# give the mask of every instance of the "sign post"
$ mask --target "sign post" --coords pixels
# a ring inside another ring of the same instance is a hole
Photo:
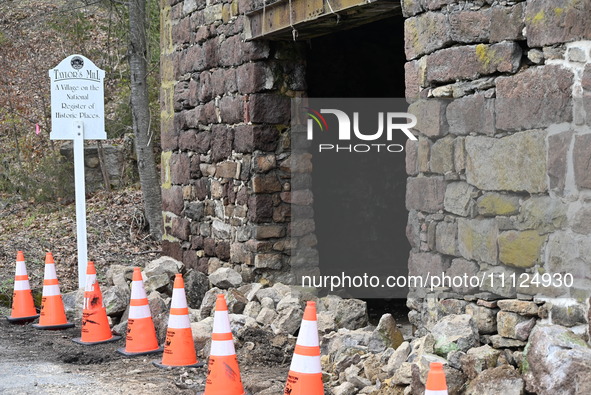
[[[48,70],[51,82],[51,98],[52,130],[50,136],[50,140],[73,140],[75,179],[76,210],[79,288],[83,289],[85,285],[86,264],[88,260],[86,222],[84,157],[84,140],[102,140],[107,138],[104,126],[104,80],[105,72],[97,67],[93,62],[81,55],[71,55],[60,62],[55,69]]]

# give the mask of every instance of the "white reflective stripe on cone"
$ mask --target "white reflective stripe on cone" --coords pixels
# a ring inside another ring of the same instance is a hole
[[[96,274],[89,274],[91,275],[87,275],[86,278],[85,291],[92,291],[93,289],[93,285],[96,281]]]
[[[317,321],[302,320],[300,329],[296,344],[304,346],[313,347],[319,346],[318,332],[317,325]]]
[[[143,282],[141,281],[134,281],[132,282],[131,293],[131,299],[143,299],[147,298],[145,290],[143,286]]]
[[[171,308],[184,308],[188,307],[187,304],[186,299],[185,292],[184,288],[174,288],[172,297]]]
[[[26,266],[25,262],[23,261],[17,261],[16,264],[16,270],[15,275],[27,275]]]
[[[448,391],[446,390],[425,390],[425,395],[448,395]]]
[[[43,288],[42,295],[43,297],[50,296],[55,296],[60,295],[60,290],[58,285],[44,285]]]
[[[168,324],[168,328],[171,329],[177,329],[190,328],[190,321],[188,315],[178,315],[170,314],[169,317]]]
[[[151,317],[151,313],[150,310],[149,305],[145,304],[147,305],[137,306],[130,306],[130,308],[128,318],[131,319],[136,319],[147,318]]]
[[[55,266],[54,264],[45,264],[44,275],[44,279],[47,280],[53,279],[57,279],[56,273]]]
[[[320,356],[307,356],[296,354],[294,353],[290,368],[291,371],[301,373],[321,373],[322,371],[320,360]]]
[[[228,356],[235,355],[235,351],[234,344],[233,340],[226,340],[222,341],[212,340],[211,344],[210,355],[213,356]]]
[[[14,284],[14,291],[30,290],[29,280],[16,280]]]
[[[216,311],[214,314],[213,333],[231,333],[231,331],[229,319],[229,315],[227,310],[223,311]]]

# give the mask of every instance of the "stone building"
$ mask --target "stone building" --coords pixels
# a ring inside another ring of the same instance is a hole
[[[199,270],[210,272],[221,266],[232,266],[246,281],[294,281],[289,255],[296,242],[315,246],[314,227],[292,239],[290,203],[307,197],[291,192],[290,99],[298,97],[406,97],[417,120],[418,142],[407,141],[405,159],[388,170],[405,187],[405,208],[394,232],[406,233],[409,243],[397,246],[409,252],[408,273],[444,272],[450,275],[468,274],[487,280],[469,289],[451,286],[434,298],[421,291],[409,295],[410,320],[421,334],[446,315],[467,313],[475,317],[482,339],[498,347],[522,347],[536,322],[552,322],[588,336],[589,286],[591,259],[591,52],[590,0],[406,0],[400,1],[323,0],[311,1],[213,0],[163,0],[162,5],[162,180],[165,253]],[[530,280],[545,273],[572,274],[573,286],[551,288]]]

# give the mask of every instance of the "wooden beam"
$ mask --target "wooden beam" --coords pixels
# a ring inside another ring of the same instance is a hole
[[[401,14],[400,0],[279,0],[247,14],[247,40],[261,39],[276,40],[306,39],[330,33],[339,30],[351,28],[373,21]]]

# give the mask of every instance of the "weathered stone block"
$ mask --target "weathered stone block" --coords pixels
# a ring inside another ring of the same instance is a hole
[[[483,134],[491,136],[495,134],[494,117],[494,99],[487,99],[483,93],[473,95],[464,97],[451,101],[447,107],[447,111],[446,115],[449,126],[449,133],[456,135],[466,135],[472,133]]]
[[[441,13],[428,12],[417,16],[406,19],[404,28],[405,48],[406,57],[409,61],[422,55],[427,54],[451,44],[450,28],[447,16]]]
[[[248,218],[252,221],[256,223],[268,222],[272,220],[273,212],[273,200],[271,195],[265,194],[257,194],[249,197],[248,200]]]
[[[212,160],[215,162],[228,158],[232,154],[233,136],[233,130],[223,125],[215,125],[212,128],[212,144],[211,152]]]
[[[464,278],[464,276],[468,276],[468,278],[475,276],[479,273],[479,266],[475,262],[469,261],[461,258],[457,258],[452,260],[451,265],[446,274],[451,277],[459,277]],[[470,294],[474,293],[478,291],[478,284],[471,283],[468,281],[459,286],[452,283],[452,287],[453,291],[458,293],[462,295]]]
[[[409,275],[422,276],[429,272],[432,273],[442,273],[446,271],[450,263],[439,254],[429,253],[423,253],[411,252],[409,258]]]
[[[181,186],[173,186],[168,189],[162,189],[162,197],[163,211],[168,211],[177,215],[181,215],[184,205],[182,190]]]
[[[453,314],[442,318],[432,329],[431,333],[435,339],[434,352],[438,355],[445,357],[450,352],[456,350],[465,351],[479,344],[478,337],[478,331],[474,322],[470,316],[466,314],[456,315]]]
[[[504,300],[500,300],[496,303],[501,310],[516,313],[523,316],[537,316],[539,308],[537,304],[533,302],[515,299],[508,299]]]
[[[273,88],[274,80],[273,74],[270,68],[264,62],[255,62],[253,63],[247,63],[238,67],[236,73],[238,91],[243,94],[248,94],[268,90]]]
[[[512,365],[502,365],[497,367],[493,367],[485,370],[474,379],[471,381],[466,390],[466,395],[502,394],[524,394],[524,381],[519,372]]]
[[[585,1],[575,0],[557,0],[553,1],[543,0],[532,0],[527,2],[525,14],[525,19],[527,31],[527,39],[529,47],[541,47],[561,43],[591,38],[591,25],[579,22],[591,16],[591,3]]]
[[[430,166],[429,162],[431,149],[432,144],[430,140],[421,136],[419,137],[417,153],[417,164],[419,172],[429,172]]]
[[[465,159],[466,155],[465,150],[465,141],[464,137],[457,137],[454,141],[454,167],[456,172],[463,172],[465,169]]]
[[[483,273],[484,277],[483,283],[481,287],[481,291],[490,292],[505,298],[515,298],[517,293],[516,288],[511,280],[512,276],[519,278],[519,273],[513,268],[502,265],[490,268]]]
[[[449,82],[462,79],[475,79],[481,76],[493,74],[497,72],[508,73],[514,73],[519,69],[522,53],[520,46],[516,43],[512,42],[504,42],[490,45],[484,44],[456,47],[440,50],[427,56],[426,63],[426,78],[427,84]]]
[[[285,124],[288,124],[291,116],[290,107],[291,103],[289,98],[278,94],[264,93],[250,94],[250,99],[248,103],[250,120],[254,123]]]
[[[277,270],[281,269],[282,263],[282,258],[281,254],[256,254],[254,261],[255,268],[260,269],[272,269]]]
[[[273,173],[268,173],[266,174],[261,174],[255,175],[252,179],[252,184],[253,192],[258,193],[268,193],[279,192],[282,190],[282,186],[277,174]]]
[[[580,235],[565,231],[559,231],[552,233],[549,237],[547,247],[547,260],[546,269],[551,273],[570,273],[576,278],[587,278],[591,273],[591,236],[587,235]],[[566,290],[566,287],[562,287],[561,290]]]
[[[270,151],[274,151],[278,145],[279,139],[279,133],[277,129],[271,126],[263,125],[240,125],[235,127],[234,148],[237,152],[245,153],[249,153],[255,150]]]
[[[405,157],[406,171],[408,175],[414,176],[418,174],[418,142],[408,139],[405,146],[405,151],[406,155]]]
[[[464,11],[451,13],[449,14],[450,36],[453,41],[459,43],[469,43],[488,42],[489,34],[491,27],[491,8],[475,11]]]
[[[427,100],[420,100],[415,102],[410,105],[408,111],[417,117],[417,124],[414,129],[428,137],[438,137],[446,135],[448,132],[448,126],[445,113],[448,102],[444,100],[431,99]]]
[[[415,210],[410,210],[409,212],[407,225],[406,228],[406,235],[409,242],[412,248],[418,248],[420,245],[420,223],[417,211]]]
[[[496,367],[500,351],[493,348],[487,345],[468,350],[466,355],[461,356],[462,370],[469,379],[474,379],[481,373],[486,370]]]
[[[550,310],[552,319],[552,323],[563,326],[572,327],[586,323],[587,312],[585,307],[577,303],[567,302],[563,304],[559,303],[551,303]]]
[[[466,137],[465,143],[467,156],[466,173],[468,183],[474,185],[483,190],[496,190],[525,191],[533,193],[546,191],[546,153],[545,132],[539,131],[532,131],[519,133],[499,139],[484,137]]]
[[[534,229],[541,233],[548,233],[556,229],[559,229],[565,226],[567,222],[567,206],[559,199],[552,198],[548,196],[536,196],[526,200],[522,205],[520,213],[515,224],[518,230]]]
[[[433,173],[445,174],[454,171],[454,153],[453,155],[454,140],[452,137],[448,136],[436,141],[431,148],[430,168]]]
[[[466,314],[470,314],[475,322],[478,329],[480,335],[493,334],[497,332],[497,315],[498,309],[493,309],[471,303],[466,308]]]
[[[520,198],[517,196],[493,192],[489,192],[482,195],[477,201],[478,214],[485,216],[508,216],[516,214],[519,212],[520,202]]]
[[[189,240],[190,234],[190,222],[188,219],[179,217],[173,217],[172,219],[171,226],[170,235],[180,240],[186,241]]]
[[[414,61],[406,62],[404,67],[405,71],[405,98],[408,100],[413,100],[418,98],[420,93],[422,80],[420,75],[421,69],[419,61]]]
[[[527,341],[529,335],[535,324],[536,319],[532,317],[526,317],[515,313],[504,311],[499,311],[497,315],[497,326],[498,334],[504,337],[523,341]]]
[[[220,114],[222,122],[230,125],[244,122],[245,118],[244,109],[244,98],[241,96],[231,96],[225,95],[219,102],[219,106]]]
[[[572,217],[570,221],[571,229],[575,232],[586,235],[591,234],[591,207],[589,204],[585,204],[578,209]]]
[[[473,216],[475,204],[473,199],[477,189],[465,182],[453,182],[448,184],[445,192],[444,203],[444,207],[446,211],[462,216]]]
[[[525,8],[525,3],[521,2],[509,7],[497,6],[491,8],[490,41],[493,42],[498,42],[506,40],[518,41],[523,39],[523,30],[525,26],[524,16]]]
[[[496,79],[497,91],[497,97],[495,105],[496,111],[496,128],[500,130],[513,131],[546,127],[552,124],[572,121],[572,97],[573,72],[559,65],[546,65],[529,69],[510,77],[500,77]]]
[[[536,230],[522,232],[512,231],[502,232],[499,236],[498,242],[499,250],[499,260],[503,263],[510,266],[521,268],[525,268],[532,267],[539,263],[542,252],[542,247],[546,241],[547,237],[539,235]]]
[[[436,236],[435,249],[439,252],[446,255],[458,255],[457,240],[457,224],[450,222],[439,222],[436,227]]]
[[[253,237],[258,240],[284,237],[286,233],[286,228],[282,225],[258,225],[253,228]]]
[[[417,14],[423,11],[420,0],[402,0],[401,3],[403,15],[406,17],[409,17]]]
[[[529,392],[555,394],[564,393],[581,394],[591,392],[591,383],[588,376],[580,372],[591,370],[591,351],[585,341],[568,329],[555,325],[538,325],[531,333],[528,346],[524,354],[524,362],[527,363],[528,369],[524,376],[527,384],[526,388]]]
[[[215,177],[226,178],[236,178],[237,174],[238,164],[237,162],[226,161],[217,164],[216,167]]]
[[[425,177],[411,178],[413,177],[407,179],[406,200],[406,206],[408,210],[414,209],[429,212],[436,212],[442,209],[444,200],[446,183],[442,177]]]
[[[471,260],[476,260],[492,264],[496,264],[498,255],[497,240],[498,231],[495,219],[468,219],[460,218],[458,221],[458,241],[460,254],[465,258]]]
[[[591,189],[591,134],[587,134],[585,135],[580,135],[575,137],[575,141],[573,153],[574,167],[576,185],[580,188]]]

